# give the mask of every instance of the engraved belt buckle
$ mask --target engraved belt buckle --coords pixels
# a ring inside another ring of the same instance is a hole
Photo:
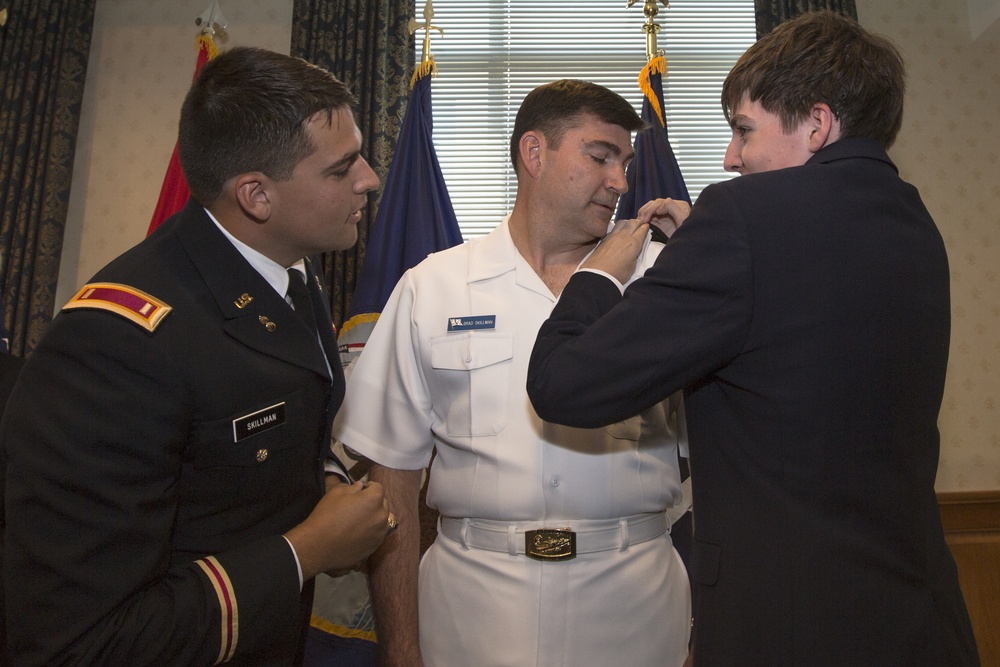
[[[542,561],[561,561],[573,559],[576,555],[576,533],[567,529],[539,529],[526,531],[525,536],[525,548],[526,556],[532,559]]]

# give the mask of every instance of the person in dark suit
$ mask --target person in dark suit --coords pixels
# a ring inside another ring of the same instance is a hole
[[[217,664],[290,665],[300,660],[311,607],[312,579],[320,571],[342,571],[363,561],[381,542],[394,523],[379,485],[349,484],[349,476],[328,456],[331,420],[343,397],[344,382],[326,300],[306,256],[353,245],[360,209],[379,180],[362,157],[350,90],[330,74],[299,59],[259,49],[236,48],[207,63],[183,102],[179,131],[180,158],[192,196],[186,206],[148,238],[101,269],[62,310],[26,363],[9,403],[1,434],[8,455],[6,583],[11,656],[13,664],[202,665]]]
[[[689,431],[695,529],[692,582],[695,596],[693,653],[695,666],[962,666],[980,663],[952,557],[945,543],[934,491],[939,445],[937,420],[945,380],[950,330],[948,262],[941,236],[915,188],[901,180],[886,152],[901,126],[905,70],[896,46],[845,18],[827,12],[808,14],[782,25],[751,47],[728,75],[722,91],[723,111],[733,130],[724,165],[742,176],[707,188],[650,270],[623,293],[619,288],[646,228],[634,221],[619,225],[568,284],[548,321],[539,329],[526,387],[535,409],[547,421],[589,428],[624,418],[683,388]],[[676,218],[679,210],[671,201],[656,201],[656,215]]]

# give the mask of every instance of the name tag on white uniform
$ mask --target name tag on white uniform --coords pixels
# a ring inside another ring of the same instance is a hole
[[[474,330],[482,330],[495,329],[496,319],[496,315],[480,315],[478,316],[449,317],[447,331],[452,332]]]

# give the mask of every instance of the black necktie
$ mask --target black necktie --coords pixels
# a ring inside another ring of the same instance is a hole
[[[289,281],[288,294],[292,301],[295,311],[301,318],[308,328],[314,335],[318,335],[317,323],[315,317],[312,300],[308,289],[304,281],[306,277],[298,270],[291,267],[288,271]]]

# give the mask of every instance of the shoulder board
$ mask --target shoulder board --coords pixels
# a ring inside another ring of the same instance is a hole
[[[91,283],[84,286],[63,308],[64,310],[82,308],[105,310],[118,314],[152,332],[172,310],[169,305],[137,289],[124,285],[112,283]]]

